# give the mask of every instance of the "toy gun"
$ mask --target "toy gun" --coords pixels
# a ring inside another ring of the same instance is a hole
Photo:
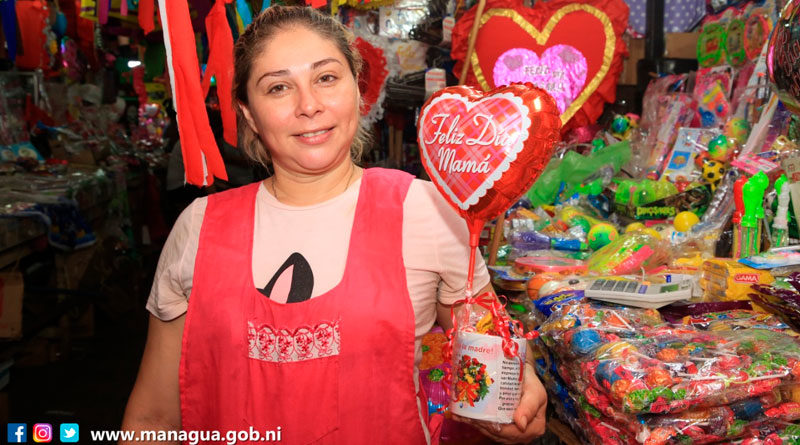
[[[774,187],[778,196],[778,205],[775,217],[773,221],[772,241],[773,247],[785,247],[788,243],[788,216],[790,199],[789,192],[789,188],[787,185],[788,179],[784,173],[775,182]]]

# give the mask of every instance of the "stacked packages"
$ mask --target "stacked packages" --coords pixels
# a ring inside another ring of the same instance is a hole
[[[576,430],[584,432],[590,442],[601,444],[693,444],[727,442],[738,440],[760,440],[771,434],[784,434],[786,424],[800,419],[800,346],[793,337],[784,332],[786,326],[769,316],[744,311],[689,318],[682,324],[667,324],[655,310],[632,309],[582,301],[564,305],[555,311],[540,328],[541,338],[546,348],[539,371],[560,408],[559,412]]]

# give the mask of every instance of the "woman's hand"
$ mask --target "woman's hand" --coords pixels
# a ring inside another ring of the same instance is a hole
[[[469,419],[459,416],[453,416],[458,420],[471,424],[481,431],[486,436],[497,442],[506,444],[527,443],[544,434],[546,426],[546,418],[547,396],[546,391],[536,375],[531,363],[526,363],[525,368],[521,399],[519,405],[513,415],[513,423],[501,426],[498,431],[497,425],[490,422]]]

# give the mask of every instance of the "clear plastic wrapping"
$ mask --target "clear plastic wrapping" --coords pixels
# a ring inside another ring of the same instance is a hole
[[[791,336],[770,330],[750,329],[735,331],[702,331],[693,327],[664,324],[652,311],[600,306],[592,302],[564,306],[554,313],[540,329],[544,342],[569,366],[564,368],[563,376],[573,382],[595,408],[606,414],[616,411],[635,414],[680,412],[692,408],[727,404],[768,393],[778,387],[800,381],[800,347]]]

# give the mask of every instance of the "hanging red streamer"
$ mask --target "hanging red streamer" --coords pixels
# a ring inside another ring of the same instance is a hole
[[[217,0],[205,20],[209,43],[209,55],[205,73],[202,81],[203,97],[207,95],[210,88],[210,78],[215,76],[223,127],[223,136],[225,141],[232,146],[237,146],[237,129],[235,112],[233,107],[232,94],[233,70],[233,50],[234,46],[232,33],[227,21],[225,3],[230,3],[232,0]]]
[[[209,123],[201,84],[199,63],[197,57],[195,41],[187,1],[159,0],[159,5],[167,48],[168,64],[170,68],[171,82],[187,182],[199,186],[212,184],[214,176],[227,181],[225,167]]]
[[[153,31],[155,27],[154,22],[154,0],[140,0],[138,7],[138,21],[140,26],[143,30],[145,35]]]

